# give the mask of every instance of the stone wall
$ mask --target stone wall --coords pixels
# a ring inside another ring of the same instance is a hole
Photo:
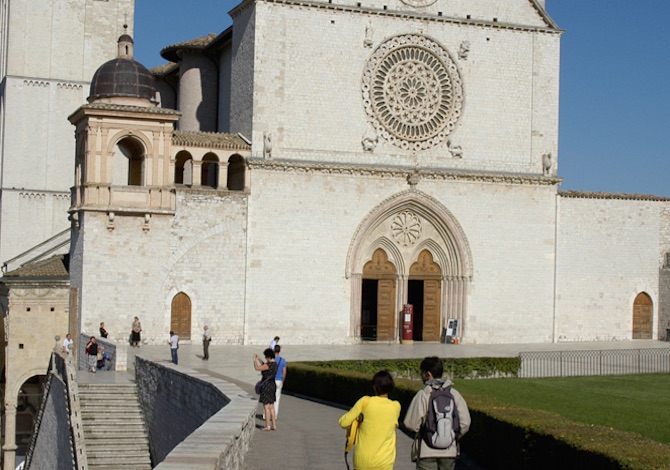
[[[240,468],[253,434],[257,401],[236,386],[183,367],[178,369],[170,364],[158,364],[137,356],[135,367],[139,397],[148,431],[153,464],[161,470],[182,469],[189,465],[199,464],[199,468],[235,470]]]
[[[664,289],[663,278],[658,275],[665,261],[663,254],[670,250],[663,214],[668,202],[660,200],[646,200],[630,197],[605,197],[601,195],[585,194],[580,197],[558,197],[559,208],[557,221],[556,274],[556,341],[628,340],[632,338],[633,302],[639,293],[644,292],[650,296],[653,302],[654,327],[653,338],[664,336],[664,324],[659,329],[659,313],[668,311],[662,304]],[[663,318],[667,320],[667,313],[662,313]]]
[[[30,464],[25,470],[60,470],[75,469],[72,447],[68,410],[69,408],[65,384],[53,374],[49,374],[47,393],[42,404],[40,427],[34,439],[32,458]]]

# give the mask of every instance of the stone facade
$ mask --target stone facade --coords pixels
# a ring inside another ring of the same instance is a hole
[[[1,163],[0,212],[0,259],[3,263],[68,228],[67,214],[73,177],[72,156],[75,148],[71,128],[65,118],[86,99],[91,78],[101,63],[115,55],[115,40],[123,31],[124,21],[128,20],[129,32],[133,27],[134,0],[2,0],[0,51],[0,102],[0,157]]]
[[[162,55],[172,63],[155,70],[162,108],[146,103],[131,110],[115,103],[86,105],[72,116],[80,145],[91,150],[79,153],[79,181],[73,202],[72,286],[78,289],[80,328],[89,330],[103,320],[122,341],[135,314],[143,320],[143,341],[163,344],[170,329],[178,329],[183,340],[198,340],[203,324],[213,327],[215,344],[263,344],[276,334],[293,344],[338,344],[370,339],[399,342],[403,304],[415,304],[415,340],[440,341],[449,319],[459,320],[458,338],[468,343],[495,343],[612,340],[663,336],[667,318],[662,270],[668,248],[668,201],[663,198],[559,192],[558,187],[558,111],[560,31],[537,1],[438,2],[411,0],[352,6],[329,2],[285,2],[243,2],[231,11],[234,26],[217,36],[205,36],[166,48]],[[141,183],[117,186],[106,169],[118,164],[120,152],[103,151],[126,139],[136,139],[138,154],[146,155]],[[154,207],[154,198],[114,198],[114,193],[171,193],[168,206]],[[169,106],[182,113],[172,137],[168,128]],[[141,139],[152,122],[163,121],[166,130]],[[217,139],[239,139],[233,147],[217,146]],[[218,77],[205,58],[218,59]],[[111,129],[100,148],[100,129]],[[164,86],[176,82],[176,93]]]

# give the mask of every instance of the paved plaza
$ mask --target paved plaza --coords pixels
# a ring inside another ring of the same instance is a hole
[[[342,408],[282,394],[276,432],[261,432],[264,423],[261,419],[261,406],[257,418],[257,428],[248,454],[245,459],[244,470],[270,470],[280,469],[303,470],[329,470],[344,469],[344,432],[337,423],[338,419],[344,412]],[[418,343],[407,345],[374,343],[344,346],[302,345],[283,345],[283,354],[289,365],[287,380],[291,380],[290,371],[290,362],[309,360],[416,358],[432,355],[443,357],[456,357],[515,356],[522,351],[538,351],[666,348],[670,343],[649,340],[616,342],[503,345],[454,345]],[[260,375],[253,367],[252,362],[254,353],[261,355],[265,346],[210,346],[210,361],[202,361],[202,347],[198,344],[181,344],[179,351],[179,365],[200,371],[235,383],[248,393],[250,400],[258,400],[252,388]],[[398,430],[396,470],[408,470],[416,468],[409,458],[411,439]],[[144,346],[130,351],[157,361],[170,362],[170,351],[166,341],[165,346]],[[132,375],[132,368],[130,374],[114,373],[89,374],[84,371],[79,373],[81,381],[102,383],[128,380]],[[128,361],[132,367],[133,358],[131,353]]]

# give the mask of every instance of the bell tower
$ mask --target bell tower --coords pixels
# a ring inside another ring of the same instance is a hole
[[[80,331],[89,331],[101,320],[86,317],[87,295],[95,295],[95,283],[110,277],[112,273],[105,273],[107,266],[104,260],[128,256],[134,259],[128,252],[136,248],[134,242],[140,237],[151,237],[152,225],[162,218],[165,225],[175,215],[176,197],[174,185],[174,166],[171,160],[171,141],[175,122],[179,119],[180,113],[174,110],[160,108],[157,104],[154,77],[144,66],[133,59],[133,38],[125,33],[118,38],[117,57],[101,65],[92,77],[88,102],[68,117],[76,128],[75,177],[70,210],[71,228],[71,285],[72,289],[71,324],[78,325]],[[151,246],[151,238],[142,241]]]

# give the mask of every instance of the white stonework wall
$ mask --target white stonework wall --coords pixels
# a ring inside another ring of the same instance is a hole
[[[668,202],[625,199],[602,199],[585,196],[580,198],[559,197],[556,282],[557,341],[627,340],[632,338],[633,301],[640,292],[646,292],[653,300],[654,337],[658,337],[659,285],[659,270],[664,262],[663,254],[670,249],[667,238],[667,212]]]
[[[409,188],[405,179],[323,174],[253,171],[251,177],[250,216],[246,340],[252,344],[261,344],[277,334],[291,343],[344,343],[354,341],[349,335],[351,281],[344,276],[348,251],[358,225],[383,200]],[[465,341],[476,343],[549,342],[552,338],[554,251],[555,189],[551,186],[500,185],[470,182],[422,181],[417,188],[441,202],[462,226],[472,251],[474,271],[465,322]]]
[[[75,271],[83,270],[83,282],[81,296],[81,327],[83,331],[95,330],[100,321],[105,321],[110,336],[117,340],[127,341],[133,317],[138,316],[143,326],[142,341],[151,344],[164,344],[170,329],[171,299],[179,292],[187,293],[192,303],[192,339],[198,342],[204,323],[212,327],[214,344],[241,344],[243,335],[246,198],[243,194],[211,191],[179,191],[178,195],[177,212],[174,217],[153,215],[149,231],[143,232],[143,217],[115,215],[115,229],[108,231],[106,214],[87,213],[82,224],[84,247],[83,267],[73,266],[73,288],[75,280]],[[72,264],[82,263],[76,250],[82,245],[75,243]]]
[[[73,183],[74,137],[66,117],[83,103],[88,95],[90,80],[98,66],[116,56],[116,41],[123,32],[124,15],[127,14],[130,35],[133,27],[134,0],[22,0],[9,2],[7,24],[3,28],[3,36],[7,30],[6,40],[12,47],[1,56],[4,85],[0,122],[4,123],[0,130],[2,173],[0,260],[4,261],[15,256],[67,228],[67,215],[60,205],[44,204],[37,198],[32,205],[16,191],[26,190],[48,199],[54,191],[69,198],[69,189]],[[39,212],[39,217],[27,216]],[[22,209],[16,203],[21,199]]]
[[[255,98],[253,135],[254,155],[260,156],[263,132],[273,134],[273,158],[283,158],[363,163],[418,165],[425,167],[445,167],[461,169],[540,173],[541,153],[557,153],[558,82],[560,33],[552,31],[533,32],[487,27],[481,25],[367,14],[328,8],[318,9],[271,3],[257,3],[255,10],[256,26],[265,33],[256,35],[254,93]],[[437,41],[447,49],[460,72],[465,96],[462,117],[450,137],[454,144],[462,147],[463,159],[452,158],[445,143],[434,148],[416,153],[403,150],[381,139],[373,153],[362,154],[361,140],[372,128],[365,113],[361,89],[364,66],[374,51],[385,40],[399,34],[425,35]],[[458,52],[462,41],[471,42],[468,59],[458,59]],[[366,30],[371,21],[372,48],[365,47]],[[543,111],[533,112],[533,97],[539,99]],[[540,22],[527,19],[527,26],[540,26]],[[526,9],[530,2],[513,2],[522,3]]]

